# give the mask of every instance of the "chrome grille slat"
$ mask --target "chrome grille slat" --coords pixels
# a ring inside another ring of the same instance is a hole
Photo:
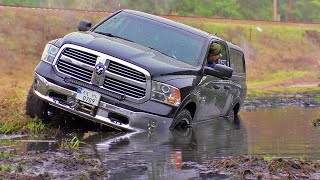
[[[71,72],[64,69],[62,69],[59,71],[66,73],[67,73],[71,76],[82,80],[86,82],[90,82],[91,79],[85,78],[84,77],[72,72],[70,73]]]
[[[121,94],[128,95],[135,98],[140,98],[144,96],[143,94],[142,96],[135,93],[132,93],[128,91],[126,91],[118,87],[113,86],[109,85],[107,85],[103,86],[109,90],[116,92],[120,92]]]
[[[62,67],[67,68],[67,67],[64,66],[68,66],[68,68],[69,69],[75,71],[73,70],[78,70],[83,71],[81,72],[87,76],[90,76],[91,78],[93,71],[88,70],[76,65],[71,64],[66,62],[60,61],[59,63],[60,67]]]
[[[88,82],[90,82],[93,71],[87,70],[83,68],[76,65],[65,62],[62,60],[60,60],[57,66],[60,71],[64,73],[72,76],[85,81]]]
[[[95,65],[95,62],[91,61],[90,59],[86,59],[80,56],[78,56],[68,52],[69,53],[64,53],[62,54],[68,57],[70,57],[76,60],[90,65],[93,66]]]
[[[137,76],[137,75],[124,70],[125,69],[114,69],[114,67],[112,67],[107,70],[113,73],[118,74],[119,74],[126,77],[134,79],[140,82],[144,82],[144,79],[139,76]]]
[[[124,92],[124,91],[118,88],[110,86],[106,86],[107,89],[111,91],[119,93],[120,91],[120,95],[121,94],[135,98],[141,98],[141,96],[137,95],[138,94],[128,92]]]
[[[114,67],[112,68],[118,67],[118,68],[126,70],[132,73],[138,74],[142,76],[143,78],[144,76],[145,75],[132,69],[116,63],[114,62],[110,62],[110,65],[108,66]]]
[[[68,73],[72,73],[76,75],[82,77],[80,76],[84,76],[84,77],[89,79],[90,81],[91,78],[92,77],[86,74],[82,73],[81,74],[79,73],[74,69],[72,69],[64,67],[60,67],[60,70],[64,70],[65,72],[72,71]]]
[[[126,66],[119,63],[118,63],[111,61],[109,65],[107,70],[113,73],[118,74],[125,77],[134,79],[135,80],[142,82],[146,82],[146,78],[144,74],[136,70]]]
[[[89,70],[84,69],[74,65],[67,63],[63,61],[61,61],[58,63],[65,65],[63,66],[68,66],[68,68],[73,68],[82,72],[83,73],[91,74],[91,76],[93,72]]]
[[[76,56],[80,58],[83,58],[87,60],[92,61],[96,59],[95,57],[90,57],[80,54],[81,52],[66,51],[64,51],[63,54],[68,54],[72,56]]]
[[[61,53],[66,56],[74,59],[84,63],[88,64],[92,66],[95,66],[96,62],[98,56],[78,50],[73,49],[69,48],[67,48]]]
[[[63,73],[67,73],[72,76],[85,81],[88,82],[90,82],[91,78],[92,77],[84,76],[80,75],[82,74],[77,74],[76,72],[72,71],[69,69],[61,68],[60,66],[60,71],[65,72]]]
[[[66,51],[69,51],[81,54],[85,56],[90,58],[91,59],[95,59],[98,57],[96,55],[92,55],[87,53],[85,53],[81,51],[68,48],[64,51],[68,50]]]
[[[96,63],[89,60],[84,59],[83,57],[80,57],[67,53],[62,54],[68,57],[70,57],[76,60],[87,64],[92,66],[96,65],[94,64]]]
[[[135,87],[131,85],[128,85],[128,84],[117,81],[110,78],[107,78],[105,81],[105,83],[109,83],[107,82],[111,83],[110,82],[114,83],[118,85],[124,86],[131,89],[139,92],[140,93],[145,93],[145,90],[140,88]]]
[[[127,89],[122,88],[124,87],[113,85],[115,84],[105,83],[104,86],[105,87],[108,89],[112,89],[114,88],[121,92],[122,93],[128,95],[126,94],[130,94],[139,98],[143,97],[144,95],[144,93],[138,93],[133,90],[125,88]]]
[[[123,86],[122,84],[117,82],[117,81],[110,78],[106,78],[105,82],[104,83],[104,87],[108,89],[110,89],[114,91],[118,91],[126,95],[130,95],[137,98],[142,98],[145,94],[145,91],[143,89],[136,91],[136,87],[127,86]],[[143,91],[144,91],[144,92],[140,92]]]

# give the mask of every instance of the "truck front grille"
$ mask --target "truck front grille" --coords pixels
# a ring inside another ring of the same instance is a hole
[[[89,83],[91,80],[91,78],[93,73],[92,69],[91,71],[84,68],[68,62],[66,62],[60,59],[58,62],[57,66],[60,71],[68,75],[72,76],[81,80]]]
[[[142,73],[134,69],[116,62],[112,61],[111,61],[108,66],[108,68],[107,70],[111,72],[127,78],[135,80],[141,82],[146,82],[146,79],[145,74]]]
[[[150,74],[143,69],[137,66],[116,58],[93,50],[73,45],[68,44],[61,48],[63,48],[56,63],[56,69],[60,73],[65,77],[71,77],[81,81],[95,86],[101,89],[100,93],[108,90],[115,93],[115,94],[124,95],[126,99],[136,102],[142,101],[146,96],[148,89],[150,86],[150,81],[147,80],[150,79]],[[95,65],[99,63],[104,63],[107,67],[106,71],[101,75],[97,75],[95,72]]]

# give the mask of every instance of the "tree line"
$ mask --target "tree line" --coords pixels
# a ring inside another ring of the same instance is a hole
[[[0,4],[5,5],[22,6],[43,7],[56,8],[79,9],[103,11],[108,11],[112,12],[124,8],[133,9],[155,14],[164,15],[195,16],[217,18],[223,18],[242,19],[255,20],[276,21],[291,22],[320,23],[320,0],[0,0]]]

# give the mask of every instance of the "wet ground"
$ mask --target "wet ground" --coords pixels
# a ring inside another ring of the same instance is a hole
[[[39,179],[48,178],[78,179],[83,178],[106,179],[203,179],[246,178],[252,179],[265,178],[307,178],[320,179],[320,127],[313,125],[312,121],[320,112],[320,106],[318,102],[304,100],[303,102],[276,98],[276,101],[253,100],[247,102],[241,112],[240,118],[235,122],[233,117],[216,119],[194,125],[190,128],[177,130],[166,130],[157,132],[127,133],[112,131],[93,123],[85,121],[70,119],[68,121],[46,122],[52,130],[42,135],[34,136],[23,135],[15,136],[0,136],[1,141],[0,152],[6,152],[0,154],[0,179],[10,177],[14,174],[26,175]],[[80,144],[79,150],[70,149],[70,143],[74,136],[86,144]],[[8,164],[13,166],[8,170]],[[300,160],[294,162],[293,158]],[[282,158],[271,159],[274,157]]]

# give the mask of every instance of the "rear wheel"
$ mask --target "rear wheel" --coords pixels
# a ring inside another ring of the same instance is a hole
[[[187,109],[182,110],[176,117],[175,117],[171,126],[171,128],[173,128],[186,127],[190,125],[192,120],[192,117],[190,113]]]
[[[26,106],[26,115],[31,116],[29,117],[33,118],[37,117],[41,119],[45,119],[48,118],[48,112],[49,104],[42,100],[33,93],[33,84],[30,89],[27,97]]]

